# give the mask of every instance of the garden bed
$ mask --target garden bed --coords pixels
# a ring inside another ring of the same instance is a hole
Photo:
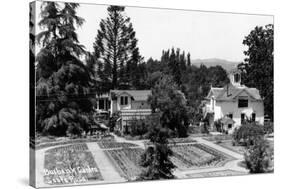
[[[227,170],[215,171],[199,173],[189,174],[186,175],[186,178],[201,178],[212,177],[229,176],[233,176],[244,175],[248,173],[233,170],[229,170],[229,169]]]
[[[45,152],[44,171],[44,183],[52,185],[67,184],[82,183],[90,181],[102,180],[103,179],[101,175],[98,167],[91,152],[87,150],[89,149],[86,144],[77,144],[73,145],[70,145],[62,147],[59,147],[48,150]]]
[[[189,138],[171,138],[169,139],[168,140],[168,145],[173,145],[183,143],[181,144],[192,143],[198,142],[196,140]],[[146,141],[145,144],[148,145],[153,145],[153,143],[149,141]]]
[[[98,137],[81,138],[71,139],[73,138],[66,137],[50,138],[46,137],[38,139],[36,139],[35,145],[35,149],[37,150],[49,147],[61,145],[70,144],[82,143],[89,142],[107,141],[111,141],[114,140],[113,136],[106,136],[108,137],[96,138]]]
[[[204,137],[203,139],[213,142],[214,141],[221,141],[228,140],[232,140],[233,136],[232,138],[232,135],[211,135],[213,136]]]
[[[234,152],[238,153],[242,155],[245,153],[246,149],[244,146],[236,145],[234,147],[231,140],[226,140],[224,141],[219,142],[221,143],[216,143],[216,144],[225,148]]]
[[[176,165],[178,169],[182,170],[182,171],[195,168],[202,168],[217,167],[222,166],[228,161],[232,159],[232,158],[225,155],[219,152],[204,145],[200,144],[187,144],[185,145],[180,145],[172,146],[171,148],[173,152],[172,162]]]
[[[109,149],[120,148],[124,148],[137,147],[137,145],[136,144],[121,142],[115,142],[101,141],[103,142],[98,142],[99,147],[102,149]]]
[[[116,169],[122,177],[130,181],[135,180],[138,176],[141,173],[142,169],[139,165],[139,163],[141,155],[144,151],[143,149],[139,148],[124,148],[122,149],[106,150],[105,152],[111,160]]]

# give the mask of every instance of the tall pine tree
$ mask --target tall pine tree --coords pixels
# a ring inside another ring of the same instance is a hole
[[[91,119],[92,103],[89,95],[90,79],[88,68],[78,58],[85,53],[83,46],[79,44],[76,32],[76,28],[82,25],[84,20],[75,13],[79,5],[74,3],[43,2],[41,8],[41,18],[39,25],[43,31],[39,33],[36,37],[41,49],[36,58],[37,63],[36,68],[37,77],[36,88],[36,113],[37,127],[38,131],[47,134],[58,135],[75,134],[80,135],[83,130],[88,130],[91,123]]]
[[[125,7],[117,6],[111,6],[107,8],[108,13],[108,17],[106,19],[102,19],[100,23],[100,28],[96,37],[94,45],[95,54],[97,55],[98,63],[98,75],[100,80],[104,82],[103,86],[107,86],[108,90],[111,89],[121,88],[128,85],[132,86],[137,80],[137,70],[138,64],[142,61],[142,57],[140,56],[138,47],[137,46],[137,41],[130,18],[125,15]],[[138,86],[133,86],[135,88]]]

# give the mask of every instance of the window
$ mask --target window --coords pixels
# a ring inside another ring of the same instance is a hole
[[[228,129],[231,129],[232,128],[232,124],[228,124]]]
[[[227,116],[231,119],[233,119],[233,114],[231,113],[230,112]]]
[[[256,114],[254,113],[252,113],[252,121],[255,122],[256,120]]]
[[[238,108],[243,108],[248,107],[248,99],[238,99]]]
[[[121,96],[121,105],[128,105],[128,97],[126,96]]]
[[[99,99],[99,101],[98,105],[99,105],[98,109],[103,110],[105,108],[104,105],[104,100],[103,99]]]
[[[244,124],[245,122],[245,114],[243,112],[241,115],[241,124]]]
[[[240,74],[238,73],[237,72],[234,76],[234,82],[239,83],[240,81]]]

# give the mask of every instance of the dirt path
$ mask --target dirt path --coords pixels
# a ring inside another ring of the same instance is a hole
[[[114,137],[116,142],[122,142],[135,144],[144,149],[145,148],[144,141],[148,141],[146,140],[128,140],[122,137],[120,137],[113,133],[111,133]]]
[[[119,182],[124,182],[125,180],[125,179],[121,177],[117,171],[115,170],[114,166],[109,159],[103,150],[99,148],[98,144],[94,142],[90,142],[92,143],[87,143],[87,145],[93,156],[98,166],[104,180],[105,181],[108,183]]]

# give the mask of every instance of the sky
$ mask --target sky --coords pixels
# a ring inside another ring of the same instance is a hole
[[[237,14],[194,11],[148,8],[132,7],[126,7],[125,14],[130,17],[138,40],[138,46],[141,54],[146,60],[151,57],[155,59],[160,59],[162,51],[174,47],[191,53],[191,59],[204,59],[215,58],[224,59],[230,61],[241,62],[245,58],[243,51],[247,49],[242,43],[244,37],[248,35],[255,26],[263,26],[273,23],[273,16],[262,15]],[[107,14],[107,6],[103,5],[87,4],[81,4],[77,11],[77,15],[84,18],[85,22],[81,27],[77,29],[78,36],[81,44],[85,46],[87,51],[93,51],[93,45],[101,19],[106,18]]]

